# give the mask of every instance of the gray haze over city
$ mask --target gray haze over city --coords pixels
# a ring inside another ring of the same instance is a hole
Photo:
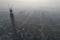
[[[26,33],[31,33],[33,35],[35,33],[37,33],[33,36],[38,35],[40,37],[42,34],[44,37],[45,38],[41,39],[38,40],[44,40],[44,39],[47,40],[48,40],[49,37],[50,40],[60,40],[60,0],[0,0],[0,40],[11,40],[14,38],[11,38],[12,30],[12,28],[10,16],[10,10],[9,12],[10,8],[12,8],[14,16],[15,23],[17,31],[18,34],[19,30],[22,34],[21,35],[23,36],[25,32]],[[28,36],[25,38],[23,37],[23,40],[26,40]],[[28,40],[35,40],[33,38],[31,39],[32,38],[29,39],[28,37]],[[37,38],[35,39],[37,40],[39,39]],[[23,30],[25,31],[20,31]],[[45,33],[46,31],[46,35]],[[48,38],[47,37],[48,34]],[[22,38],[20,39],[22,40]],[[19,40],[19,37],[18,38]]]

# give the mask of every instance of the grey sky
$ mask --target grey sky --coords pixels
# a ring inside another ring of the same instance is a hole
[[[14,1],[10,0],[0,0],[0,9],[7,8],[9,5],[9,8],[12,4],[14,8],[34,8],[45,7],[58,8],[60,8],[60,0],[12,0]]]

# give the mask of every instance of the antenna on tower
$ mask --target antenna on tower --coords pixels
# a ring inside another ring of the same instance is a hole
[[[13,9],[14,4],[14,0],[9,0],[8,7],[10,9],[8,10]]]

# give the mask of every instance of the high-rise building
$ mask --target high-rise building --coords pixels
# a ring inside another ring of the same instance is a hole
[[[13,29],[12,32],[13,30],[13,40],[16,40],[17,39],[17,35],[15,23],[14,16],[12,9],[9,9],[10,13],[11,24]]]

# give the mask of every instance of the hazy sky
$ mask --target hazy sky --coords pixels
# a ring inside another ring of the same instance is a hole
[[[60,8],[60,0],[0,0],[0,9],[3,9],[9,7],[7,6],[11,7],[13,5],[14,8],[34,8],[45,7],[49,7],[56,8]]]

